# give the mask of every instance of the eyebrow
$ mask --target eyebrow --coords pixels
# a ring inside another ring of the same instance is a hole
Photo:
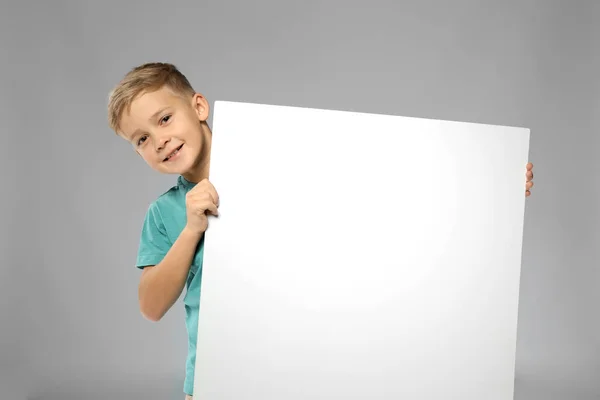
[[[156,112],[149,118],[149,121],[151,121],[155,119],[162,113],[171,107],[169,106],[165,106],[161,108]]]
[[[157,118],[158,116],[171,107],[172,106],[165,106],[163,107],[162,107],[148,118],[149,122]],[[138,128],[133,133],[129,138],[129,141],[134,140],[132,139],[138,135],[138,134],[143,133],[143,130]]]

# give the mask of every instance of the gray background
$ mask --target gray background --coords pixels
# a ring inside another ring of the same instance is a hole
[[[144,321],[137,308],[138,271],[133,267],[141,223],[147,204],[175,181],[173,176],[156,176],[129,147],[106,127],[106,99],[109,91],[128,69],[147,60],[175,62],[207,99],[258,102],[531,127],[531,160],[535,165],[535,186],[526,208],[515,399],[599,399],[600,343],[598,268],[600,168],[597,156],[600,102],[598,76],[600,69],[600,5],[593,1],[309,1],[102,2],[74,1],[3,1],[0,14],[2,151],[2,221],[0,285],[0,397],[4,399],[181,399],[186,347],[184,312],[180,302],[159,324]]]

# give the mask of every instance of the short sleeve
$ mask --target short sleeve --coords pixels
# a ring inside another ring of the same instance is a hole
[[[136,266],[141,269],[147,266],[155,265],[161,262],[171,247],[171,243],[166,234],[165,228],[163,224],[159,209],[154,202],[148,209],[143,223],[139,245],[138,253],[136,262]]]

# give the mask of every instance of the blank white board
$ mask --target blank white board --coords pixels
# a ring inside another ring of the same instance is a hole
[[[529,129],[361,113],[216,101],[214,110],[211,179],[221,197],[220,218],[211,220],[206,232],[194,393],[201,400],[358,400],[409,399],[512,400],[513,390],[526,176],[530,134]]]

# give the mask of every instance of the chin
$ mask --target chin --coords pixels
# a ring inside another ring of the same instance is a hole
[[[182,163],[179,165],[159,165],[155,168],[158,172],[169,175],[182,175],[186,173],[191,169],[189,165],[188,164],[190,163]]]

